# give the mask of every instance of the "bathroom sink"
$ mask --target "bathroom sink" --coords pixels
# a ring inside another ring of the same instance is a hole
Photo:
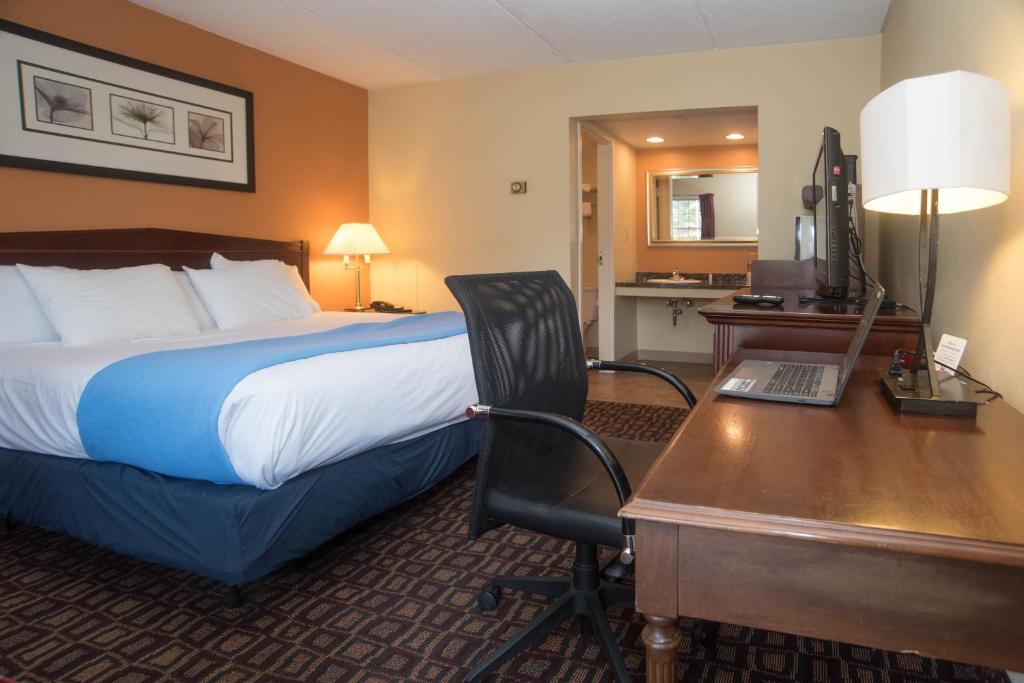
[[[686,278],[675,279],[669,278],[649,278],[644,282],[652,284],[703,284],[702,280]]]

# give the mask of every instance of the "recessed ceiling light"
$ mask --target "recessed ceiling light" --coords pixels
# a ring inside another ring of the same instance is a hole
[[[741,140],[745,138],[745,135],[739,132],[733,132],[723,136],[728,140]]]
[[[664,138],[663,138],[659,136],[651,136],[646,138],[646,142],[651,143],[660,143],[664,142]]]

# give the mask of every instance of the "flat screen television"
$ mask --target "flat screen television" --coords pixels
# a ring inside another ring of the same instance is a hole
[[[839,131],[825,126],[815,163],[812,178],[814,213],[814,252],[817,288],[819,296],[840,299],[847,297],[850,279],[849,272],[849,218],[847,162],[841,147]]]

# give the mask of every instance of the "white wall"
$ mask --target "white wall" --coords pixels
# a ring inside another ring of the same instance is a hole
[[[942,216],[938,260],[938,279],[932,326],[937,334],[948,333],[969,339],[963,363],[977,377],[993,385],[1017,409],[1024,409],[1024,366],[1018,360],[1024,327],[1021,302],[1005,296],[1016,288],[1024,262],[1024,3],[1019,0],[986,0],[978,2],[955,0],[894,0],[882,37],[881,69],[883,88],[905,78],[963,68],[1000,79],[1011,91],[1011,187],[1008,201],[995,207],[967,213]],[[880,278],[897,299],[915,307],[919,305],[917,282],[917,219],[910,217],[882,216],[879,221]]]
[[[672,325],[672,309],[666,305],[666,299],[641,297],[636,297],[637,316],[637,346],[640,360],[661,360],[704,363],[711,364],[713,360],[714,336],[714,326],[697,312],[700,307],[709,304],[714,300],[680,297],[681,301],[688,298],[694,303],[692,307],[681,306],[684,312],[677,319],[676,327]]]
[[[636,270],[636,250],[634,242],[636,231],[636,203],[638,199],[636,195],[636,153],[634,148],[613,136],[609,136],[613,143],[614,228],[614,268],[616,281],[633,281]]]
[[[859,151],[858,114],[864,103],[879,90],[879,37],[701,52],[563,66],[372,91],[369,97],[370,216],[394,254],[374,260],[373,296],[405,302],[415,299],[428,310],[450,309],[454,304],[441,279],[451,273],[556,268],[568,279],[572,277],[574,187],[570,189],[571,118],[620,113],[756,105],[759,113],[759,218],[762,258],[785,258],[791,254],[793,216],[801,211],[799,190],[806,182],[821,128],[829,124],[842,131],[844,148],[851,154]],[[509,180],[528,180],[527,195],[510,195]]]

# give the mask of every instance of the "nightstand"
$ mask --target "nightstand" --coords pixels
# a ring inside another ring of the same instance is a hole
[[[348,308],[344,309],[345,312],[370,313],[400,314],[413,315],[425,314],[426,312],[421,310],[417,311],[409,309],[381,310],[377,310],[367,307],[362,309]]]

